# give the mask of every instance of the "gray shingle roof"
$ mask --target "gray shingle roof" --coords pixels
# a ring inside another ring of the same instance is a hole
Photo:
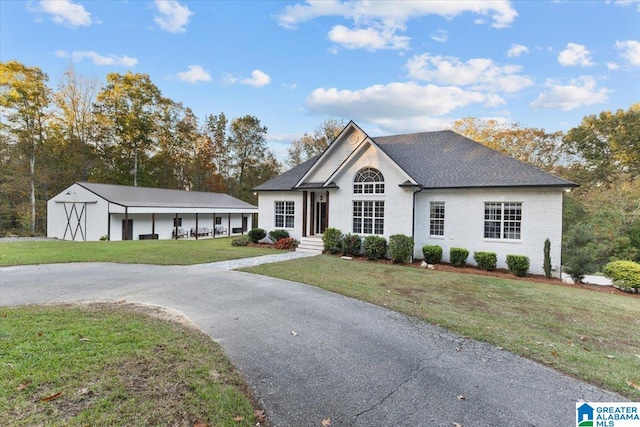
[[[177,190],[143,187],[137,187],[118,185],[78,182],[77,184],[110,202],[130,207],[169,207],[192,208],[219,208],[242,209],[256,209],[255,206],[226,194]]]
[[[425,188],[519,187],[543,186],[564,187],[572,187],[577,185],[507,155],[492,149],[452,131],[428,132],[372,138],[376,144],[417,182]]]
[[[421,186],[432,189],[445,188],[510,187],[576,187],[575,183],[568,181],[478,143],[455,132],[448,131],[427,132],[371,138],[381,149]],[[291,190],[320,157],[316,157],[255,188],[256,191],[275,190]]]

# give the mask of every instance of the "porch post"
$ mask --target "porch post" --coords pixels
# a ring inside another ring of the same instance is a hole
[[[195,235],[197,241],[198,239],[198,221],[198,213],[196,213],[195,216],[195,227],[196,231]]]
[[[307,205],[308,201],[307,198],[308,194],[307,191],[303,191],[303,195],[302,216],[302,237],[307,237],[307,215],[308,209]]]
[[[151,220],[152,218],[152,234],[155,234],[155,213],[152,213]]]
[[[310,236],[316,235],[315,234],[315,192],[311,192],[310,197],[310,206],[311,210],[310,221]]]
[[[228,236],[231,236],[231,213],[226,214],[228,215]]]
[[[128,207],[125,207],[125,219],[124,236],[124,240],[129,240],[128,237],[128,226],[129,222],[128,215]]]
[[[326,199],[325,214],[325,218],[326,224],[325,222],[324,227],[325,229],[329,227],[329,192],[327,189],[326,194]]]
[[[174,225],[174,229],[175,239],[178,240],[178,213],[175,214]]]

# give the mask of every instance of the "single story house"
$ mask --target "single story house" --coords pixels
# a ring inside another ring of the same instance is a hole
[[[260,185],[253,190],[258,194],[259,227],[266,230],[285,229],[304,246],[316,244],[327,226],[362,236],[379,235],[388,238],[396,233],[414,237],[414,258],[421,259],[423,245],[440,245],[443,249],[443,261],[448,262],[450,247],[463,247],[471,252],[467,263],[474,264],[473,251],[489,251],[498,254],[498,268],[506,268],[506,255],[511,254],[529,256],[531,265],[530,273],[543,274],[544,240],[550,238],[552,267],[556,276],[560,276],[563,192],[577,185],[492,149],[452,131],[426,132],[372,138],[351,121],[323,153]]]
[[[255,226],[254,219],[257,207],[226,194],[114,185],[81,182],[77,182],[47,201],[47,236],[64,240],[95,241],[105,238],[113,240],[164,239],[179,238],[183,237],[194,238],[224,236],[243,234]]]

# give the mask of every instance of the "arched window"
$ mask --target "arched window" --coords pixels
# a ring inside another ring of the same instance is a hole
[[[384,194],[385,189],[384,186],[384,178],[382,174],[379,170],[368,167],[358,171],[355,176],[353,190],[354,194]]]

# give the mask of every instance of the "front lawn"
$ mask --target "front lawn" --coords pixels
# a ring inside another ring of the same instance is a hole
[[[118,241],[78,242],[57,240],[37,241],[0,242],[0,266],[74,262],[101,262],[134,263],[168,265],[185,265],[206,263],[278,253],[282,251],[263,247],[235,247],[231,245],[233,238],[217,238],[215,239],[183,240],[152,240]]]
[[[129,305],[92,304],[76,306],[72,305],[0,307],[0,424],[8,426],[64,425],[69,426],[193,426],[198,424],[212,426],[255,426],[261,415],[252,404],[247,387],[242,377],[229,362],[220,347],[203,333],[190,326],[165,319],[165,313],[161,309]]]
[[[419,269],[379,263],[344,260],[334,256],[323,255],[315,257],[241,269],[249,272],[301,282],[392,309],[444,327],[465,336],[484,341],[548,365],[583,380],[619,393],[633,400],[640,400],[640,297],[624,296],[528,281]]]

